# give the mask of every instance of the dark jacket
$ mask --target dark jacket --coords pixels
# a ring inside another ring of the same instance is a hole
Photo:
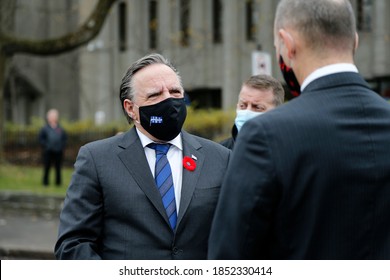
[[[349,72],[326,75],[309,83],[300,96],[258,118],[250,119],[240,132],[226,175],[215,215],[209,243],[209,258],[217,259],[390,259],[390,105],[380,96],[371,90],[360,74]]]
[[[235,142],[238,132],[238,130],[235,124],[234,124],[232,128],[231,134],[232,132],[232,137],[226,139],[220,142],[220,144],[231,150],[233,150]]]
[[[63,151],[65,147],[67,139],[67,136],[65,131],[62,127],[58,125],[56,128],[52,128],[49,124],[47,124],[40,130],[39,135],[39,141],[42,146],[44,150],[44,151],[59,152]]]

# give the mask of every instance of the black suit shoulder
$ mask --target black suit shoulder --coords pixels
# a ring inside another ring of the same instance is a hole
[[[235,142],[233,138],[231,137],[226,139],[225,139],[220,142],[221,145],[231,150],[234,148],[234,142]]]

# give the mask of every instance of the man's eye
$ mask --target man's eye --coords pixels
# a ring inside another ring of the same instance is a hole
[[[150,95],[149,94],[149,98],[155,98],[159,96],[161,94],[159,93],[154,93]]]

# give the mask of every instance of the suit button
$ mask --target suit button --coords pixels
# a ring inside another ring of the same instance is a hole
[[[181,253],[183,251],[177,248],[178,247],[173,247],[172,250],[173,254],[176,255]]]

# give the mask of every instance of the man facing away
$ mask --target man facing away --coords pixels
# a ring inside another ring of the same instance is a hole
[[[274,41],[277,55],[286,83],[300,96],[258,118],[247,122],[237,140],[223,185],[210,236],[209,258],[214,259],[390,259],[390,105],[372,90],[358,73],[353,61],[353,56],[358,43],[355,19],[350,2],[346,0],[281,0],[277,7],[274,29]]]
[[[274,78],[268,75],[253,75],[243,83],[239,94],[236,112],[235,122],[232,129],[232,136],[222,141],[221,144],[229,149],[233,149],[238,134],[245,122],[270,110],[284,103],[284,90],[282,84]]]
[[[127,132],[110,138],[90,143],[80,149],[75,165],[75,170],[66,197],[60,217],[59,235],[55,248],[56,258],[61,259],[205,259],[207,255],[209,232],[220,189],[230,155],[230,151],[217,143],[190,134],[181,129],[186,117],[186,108],[182,83],[178,72],[168,60],[159,54],[151,54],[140,59],[131,65],[123,79],[120,89],[120,99],[123,111],[129,123],[134,121],[134,127]]]

